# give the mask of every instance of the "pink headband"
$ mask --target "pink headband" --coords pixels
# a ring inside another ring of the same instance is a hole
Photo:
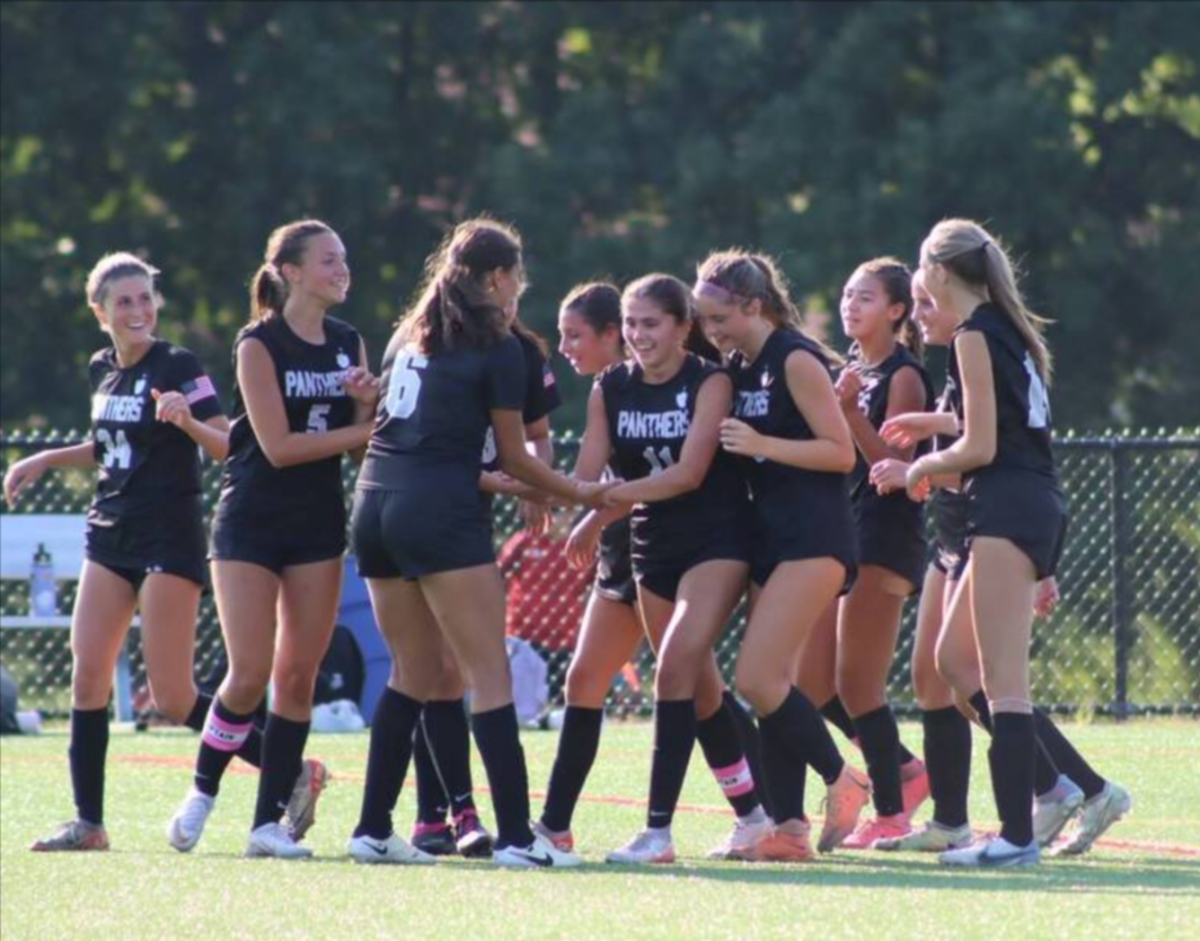
[[[716,284],[705,280],[697,280],[692,292],[695,298],[707,297],[724,304],[739,305],[746,303],[747,299]]]

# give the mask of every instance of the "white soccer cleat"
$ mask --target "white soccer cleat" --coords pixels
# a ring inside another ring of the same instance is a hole
[[[642,865],[675,863],[676,856],[670,828],[648,828],[638,833],[627,845],[609,853],[606,858],[607,863]]]
[[[1132,795],[1121,786],[1108,781],[1101,793],[1084,803],[1076,831],[1069,837],[1066,843],[1055,851],[1054,855],[1082,855],[1115,823],[1131,811],[1133,804]]]
[[[940,862],[945,865],[963,867],[999,869],[1038,864],[1040,860],[1040,850],[1036,840],[1023,847],[1013,845],[1001,837],[980,840],[968,847],[942,853],[939,858]]]
[[[1083,791],[1068,777],[1060,774],[1056,787],[1045,797],[1036,797],[1033,809],[1033,832],[1035,840],[1040,847],[1047,847],[1057,838],[1067,824],[1076,814],[1084,801]]]
[[[188,852],[194,848],[200,840],[207,820],[215,806],[215,798],[205,794],[193,787],[168,824],[167,835],[171,846],[181,852]]]
[[[518,847],[510,846],[494,850],[492,857],[493,862],[500,866],[515,868],[568,868],[582,865],[582,859],[573,853],[563,851],[556,848],[543,836],[535,835],[533,843],[526,847]]]
[[[313,850],[295,842],[287,828],[280,823],[273,822],[261,826],[251,832],[246,852],[246,857],[255,858],[303,859],[312,857]]]
[[[436,859],[429,854],[415,848],[405,840],[393,833],[385,841],[368,836],[353,837],[348,841],[347,851],[354,861],[365,864],[432,865]]]
[[[774,828],[773,821],[764,815],[763,820],[752,823],[746,823],[740,820],[735,821],[730,833],[720,844],[707,853],[707,858],[718,860],[738,860],[747,861],[751,859],[752,851],[756,844],[770,836]]]
[[[903,836],[879,839],[874,844],[873,849],[887,851],[926,852],[945,852],[970,846],[974,837],[969,825],[954,828],[945,826],[931,820],[920,829],[914,830]]]

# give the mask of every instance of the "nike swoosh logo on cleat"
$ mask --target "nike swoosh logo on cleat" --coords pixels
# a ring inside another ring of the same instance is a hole
[[[387,855],[388,849],[386,844],[381,845],[373,841],[364,841],[365,845],[378,855],[383,856]]]
[[[545,868],[552,867],[553,863],[552,857],[544,852],[540,854],[525,850],[515,849],[510,851],[521,858],[526,860],[537,866]]]

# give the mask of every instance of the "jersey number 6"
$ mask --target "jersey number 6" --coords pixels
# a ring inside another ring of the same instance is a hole
[[[421,374],[417,371],[425,368],[429,362],[425,356],[407,352],[398,356],[394,361],[390,377],[386,403],[388,414],[392,417],[404,419],[410,417],[416,409],[421,387]]]

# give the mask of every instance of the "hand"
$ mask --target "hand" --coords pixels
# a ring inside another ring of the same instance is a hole
[[[548,532],[552,521],[552,512],[544,505],[523,498],[518,505],[519,513],[526,529],[534,536],[543,536]]]
[[[835,389],[840,404],[843,410],[858,409],[858,399],[863,387],[861,377],[856,369],[851,365],[842,370],[835,384]]]
[[[915,502],[922,503],[928,499],[931,491],[931,481],[929,475],[924,471],[921,460],[908,467],[905,484],[908,497]]]
[[[885,421],[880,431],[882,439],[890,445],[901,448],[908,448],[936,434],[938,423],[944,418],[944,414],[927,412],[903,413]]]
[[[380,388],[379,379],[371,374],[368,370],[362,367],[355,366],[346,370],[342,380],[343,387],[347,395],[357,402],[370,407],[374,408],[378,399]]]
[[[171,423],[182,430],[194,420],[187,399],[181,392],[175,391],[162,392],[157,389],[151,389],[151,395],[156,404],[156,420]]]
[[[909,463],[890,458],[886,458],[876,463],[870,468],[869,481],[882,496],[907,489],[907,474],[911,466]]]
[[[1036,617],[1047,618],[1055,611],[1060,599],[1060,594],[1056,579],[1053,575],[1039,582],[1035,588],[1034,610]]]
[[[602,529],[595,514],[589,513],[573,528],[567,541],[565,551],[569,565],[578,570],[585,570],[591,566],[595,558]]]
[[[726,418],[721,422],[719,431],[721,444],[726,451],[735,454],[752,457],[762,456],[765,439],[748,424],[738,419]]]
[[[22,492],[41,477],[49,467],[41,453],[23,459],[17,462],[10,467],[4,478],[3,484],[5,498],[10,508],[15,506]]]
[[[608,493],[624,481],[612,480],[601,482],[577,482],[576,487],[579,502],[594,509],[604,508],[611,505],[608,501]]]

